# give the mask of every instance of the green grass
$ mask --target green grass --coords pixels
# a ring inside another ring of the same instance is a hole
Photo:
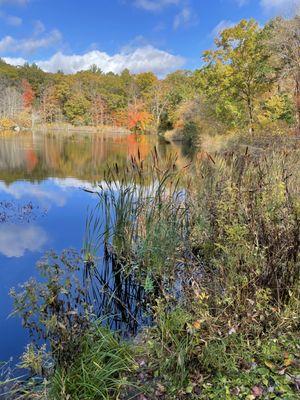
[[[119,341],[113,333],[103,328],[97,328],[96,331],[85,337],[82,352],[78,357],[76,361],[66,369],[57,369],[51,379],[49,387],[49,399],[58,400],[58,399],[87,400],[100,400],[113,399],[117,398],[118,393],[131,385],[126,376],[136,369],[136,364],[133,358],[131,349],[127,343]]]

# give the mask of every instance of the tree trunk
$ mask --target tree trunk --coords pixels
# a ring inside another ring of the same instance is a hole
[[[250,95],[247,100],[248,111],[249,119],[249,132],[252,136],[254,132],[254,129],[253,124],[254,126],[253,109],[252,101],[250,97]]]

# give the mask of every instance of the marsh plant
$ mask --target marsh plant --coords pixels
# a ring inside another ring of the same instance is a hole
[[[279,151],[261,156],[251,154],[241,153],[211,156],[206,154],[199,155],[189,196],[191,202],[189,226],[190,230],[190,246],[194,255],[193,266],[188,269],[189,279],[184,286],[179,299],[161,299],[155,310],[155,326],[148,332],[151,360],[158,360],[155,368],[164,377],[163,384],[170,398],[184,398],[188,393],[199,393],[197,399],[234,398],[298,398],[294,391],[298,387],[299,359],[300,252],[299,153],[294,151]],[[280,372],[280,365],[290,365],[289,374]],[[268,347],[273,348],[274,352],[265,353]],[[204,380],[209,379],[209,384],[205,384]],[[254,392],[260,394],[252,397]]]
[[[119,169],[117,164],[107,170],[105,180],[99,187],[96,194],[99,200],[97,206],[90,214],[87,225],[84,249],[90,272],[95,273],[95,264],[97,264],[97,254],[102,256],[99,267],[96,271],[102,271],[97,281],[106,282],[106,288],[113,281],[117,301],[130,309],[130,304],[138,306],[144,302],[151,301],[150,297],[167,294],[169,288],[173,287],[176,277],[174,273],[189,245],[188,234],[188,227],[189,209],[186,189],[182,186],[181,179],[185,170],[178,169],[176,165],[176,158],[171,157],[162,164],[155,150],[152,155],[151,163],[145,163],[140,157],[132,158],[126,169]],[[122,293],[130,294],[127,299],[122,298]],[[133,313],[129,312],[129,317],[133,318]],[[130,290],[126,290],[126,286],[131,286]],[[137,295],[133,302],[133,293]],[[101,264],[104,260],[104,268]]]
[[[289,147],[253,153],[249,149],[213,155],[199,153],[190,175],[188,168],[178,169],[173,158],[162,164],[154,150],[152,164],[147,164],[139,157],[132,159],[124,171],[115,165],[108,169],[105,180],[94,193],[98,198],[98,205],[88,216],[82,257],[69,253],[40,265],[44,278],[43,283],[29,282],[20,294],[14,293],[16,311],[22,315],[25,326],[40,338],[48,340],[53,362],[49,376],[48,399],[101,399],[132,398],[132,393],[151,399],[287,399],[298,399],[300,387],[299,321],[300,291],[300,240],[299,151]],[[108,313],[112,329],[122,327],[139,334],[133,347],[103,327],[101,318]],[[43,359],[42,353],[30,353],[40,355],[34,359]]]

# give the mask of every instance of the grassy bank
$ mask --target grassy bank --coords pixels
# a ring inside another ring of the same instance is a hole
[[[31,372],[32,378],[24,385],[12,382],[10,389],[18,398],[34,398],[47,399],[200,399],[298,399],[300,394],[300,351],[299,330],[300,280],[300,151],[297,140],[282,137],[278,146],[265,146],[270,140],[260,137],[260,151],[251,152],[242,138],[242,146],[237,147],[237,141],[225,151],[210,154],[204,151],[199,153],[194,164],[178,169],[174,157],[162,164],[154,150],[151,163],[146,164],[139,156],[131,161],[125,171],[116,165],[107,170],[105,184],[98,191],[99,204],[89,215],[83,255],[70,252],[45,258],[39,267],[44,279],[41,284],[33,281],[24,285],[20,292],[12,292],[15,302],[15,311],[23,317],[24,327],[50,344],[48,353],[34,342],[23,358],[23,363]],[[138,333],[133,339],[126,339],[104,327],[110,316],[109,309],[113,315],[117,312],[130,324],[135,320]],[[105,304],[106,318],[98,310]],[[144,314],[149,327],[141,327]],[[142,314],[135,314],[133,303]]]
[[[66,123],[50,123],[46,124],[38,124],[34,126],[34,131],[38,132],[55,133],[53,132],[74,133],[100,133],[121,134],[128,134],[131,132],[124,127],[117,127],[112,125],[86,126],[77,126]]]

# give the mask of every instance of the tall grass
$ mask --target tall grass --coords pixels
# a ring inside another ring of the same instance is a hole
[[[62,400],[70,399],[75,400],[104,400],[115,399],[120,392],[131,385],[126,376],[136,368],[136,364],[132,356],[130,346],[124,342],[120,343],[111,331],[98,327],[87,335],[84,340],[82,352],[78,356],[76,362],[71,365],[68,369],[56,369],[54,375],[51,379],[49,391],[47,399]]]
[[[86,278],[91,282],[97,282],[92,293],[103,312],[103,308],[112,315],[118,315],[120,320],[127,319],[134,329],[143,322],[142,310],[151,295],[162,293],[172,286],[168,284],[174,280],[174,271],[180,260],[184,247],[188,242],[187,238],[188,234],[186,221],[188,217],[188,206],[186,200],[186,192],[179,183],[183,171],[176,168],[176,159],[170,158],[163,164],[158,158],[155,150],[152,155],[152,164],[146,164],[139,158],[132,158],[126,170],[120,169],[117,164],[108,169],[105,179],[97,191],[99,201],[95,209],[91,212],[86,225],[86,236],[84,245],[86,262]]]

